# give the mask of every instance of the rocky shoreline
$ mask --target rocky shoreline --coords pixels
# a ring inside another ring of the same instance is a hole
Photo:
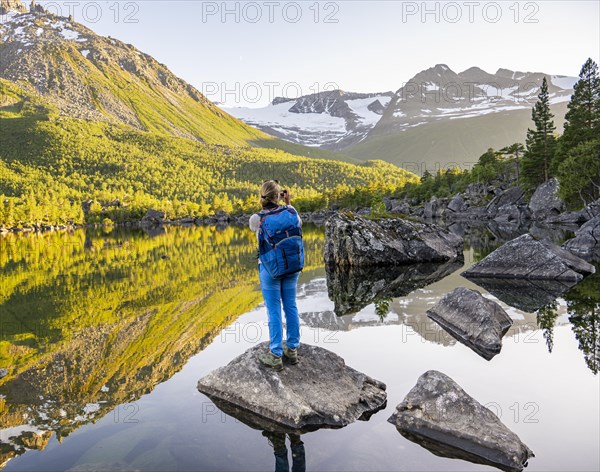
[[[553,178],[539,186],[528,201],[525,190],[518,186],[488,186],[478,183],[470,184],[465,191],[450,198],[432,197],[425,205],[409,199],[383,198],[386,211],[392,216],[403,217],[410,217],[416,220],[438,222],[443,220],[446,224],[488,221],[500,224],[517,225],[532,223],[539,223],[545,225],[571,225],[575,230],[593,219],[600,217],[600,200],[590,203],[580,211],[566,211],[566,206],[559,196],[559,182]],[[229,225],[246,226],[251,214],[229,214],[223,211],[218,211],[213,215],[202,217],[189,216],[170,220],[161,210],[149,209],[143,219],[111,224],[111,226],[133,228],[153,228],[165,226],[197,226],[208,225],[225,226]],[[0,235],[10,233],[36,233],[108,226],[100,224],[73,224],[55,225],[30,223],[20,227],[8,227],[0,226]],[[369,215],[371,208],[354,208],[352,209],[324,209],[312,212],[301,212],[300,216],[304,222],[322,226],[331,216],[350,210],[357,215]]]

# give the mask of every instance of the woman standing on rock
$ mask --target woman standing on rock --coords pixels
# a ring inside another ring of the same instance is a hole
[[[263,365],[279,371],[283,369],[282,355],[286,357],[290,364],[298,364],[297,350],[300,340],[300,325],[296,299],[296,291],[299,274],[304,265],[304,251],[302,239],[302,222],[297,212],[290,203],[291,196],[287,190],[281,191],[278,181],[269,179],[262,184],[260,195],[261,212],[250,216],[249,228],[257,233],[259,248],[259,276],[261,288],[267,310],[270,339],[270,351],[258,357]],[[282,305],[286,320],[286,343],[283,342]],[[284,199],[285,205],[279,205],[280,199]]]

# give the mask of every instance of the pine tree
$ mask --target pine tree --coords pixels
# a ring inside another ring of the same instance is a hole
[[[564,155],[570,150],[582,143],[590,140],[596,137],[600,134],[600,77],[597,64],[592,59],[588,59],[583,66],[579,75],[579,80],[574,87],[574,92],[568,105],[568,111],[565,116],[564,132],[561,141],[561,154]]]
[[[521,154],[525,152],[525,147],[520,143],[514,143],[511,145],[503,148],[499,151],[506,155],[514,156],[516,164],[516,174],[517,186],[520,181],[520,158]]]
[[[550,165],[554,156],[556,148],[556,139],[554,135],[555,127],[553,120],[554,115],[550,112],[550,106],[547,79],[544,77],[538,97],[538,101],[532,109],[532,119],[535,124],[535,130],[527,129],[526,150],[523,160],[523,179],[527,187],[531,189],[548,180],[550,176]]]

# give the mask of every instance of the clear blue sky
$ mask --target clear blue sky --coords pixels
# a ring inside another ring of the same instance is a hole
[[[334,84],[345,90],[364,92],[396,90],[418,72],[438,63],[444,63],[457,72],[475,65],[493,73],[500,67],[516,70],[546,72],[552,74],[577,75],[583,62],[590,56],[598,62],[600,55],[600,1],[575,1],[426,2],[424,10],[422,2],[383,1],[293,2],[282,1],[232,2],[177,1],[93,2],[73,0],[72,5],[76,19],[103,35],[109,35],[130,43],[164,63],[178,75],[208,94],[209,98],[234,106],[265,104],[272,95],[310,93]],[[68,14],[69,2],[38,2],[60,9]]]

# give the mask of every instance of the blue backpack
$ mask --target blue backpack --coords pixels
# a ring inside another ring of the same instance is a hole
[[[261,222],[258,234],[259,246],[259,258],[261,262],[273,278],[281,278],[302,271],[304,267],[304,252],[300,222],[296,210],[286,205],[265,213],[261,213]]]

